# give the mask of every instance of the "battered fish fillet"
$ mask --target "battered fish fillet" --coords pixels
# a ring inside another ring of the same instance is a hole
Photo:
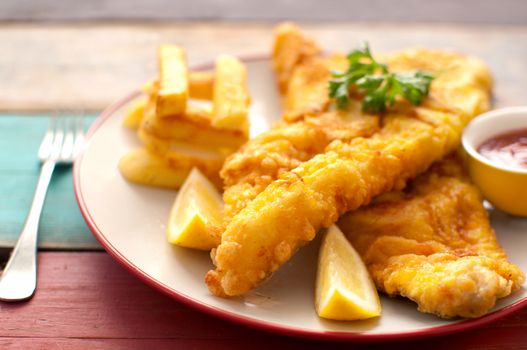
[[[224,181],[225,189],[223,197],[225,204],[225,216],[227,223],[233,217],[270,184],[281,175],[297,167],[317,154],[324,152],[331,141],[336,140],[349,141],[356,137],[372,135],[380,129],[378,116],[364,114],[360,112],[360,104],[355,103],[346,111],[331,111],[316,117],[308,117],[301,121],[292,123],[280,122],[271,129],[251,140],[235,153],[228,157],[221,172],[221,176]]]
[[[321,51],[317,44],[311,39],[305,36],[295,24],[291,23],[284,23],[276,27],[274,35],[274,39],[272,51],[272,59],[273,67],[276,73],[278,85],[280,92],[285,93],[292,75],[297,66],[309,61],[314,57],[318,56]]]
[[[270,184],[282,174],[293,169],[317,154],[324,152],[327,146],[334,140],[349,141],[358,136],[370,136],[379,130],[379,116],[362,113],[360,101],[353,100],[346,111],[329,110],[328,83],[332,70],[346,70],[347,60],[341,55],[320,56],[320,51],[312,40],[305,37],[295,25],[287,23],[277,27],[273,49],[273,63],[280,91],[284,94],[284,106],[285,112],[281,121],[268,131],[251,140],[243,147],[225,161],[221,174],[224,183],[225,221],[227,222]]]
[[[346,215],[339,220],[338,225],[362,257],[378,289],[392,296],[401,295],[415,301],[422,312],[432,313],[444,318],[481,316],[494,306],[497,299],[505,297],[520,287],[524,280],[524,275],[517,266],[508,262],[506,254],[500,246],[491,227],[478,190],[462,176],[461,168],[456,162],[448,160],[418,178],[404,191],[392,192],[375,199],[375,203]]]
[[[341,214],[369,203],[373,197],[396,188],[403,188],[406,181],[425,171],[430,165],[458,147],[463,127],[476,115],[489,107],[491,79],[487,67],[479,60],[454,53],[414,48],[382,58],[392,70],[425,69],[436,76],[430,87],[430,94],[420,107],[402,106],[399,112],[388,112],[383,117],[383,125],[380,131],[369,138],[355,138],[349,142],[333,141],[322,154],[317,155],[290,171],[282,173],[277,180],[270,184],[248,204],[228,223],[214,257],[216,269],[208,272],[205,280],[210,290],[218,296],[233,296],[243,294],[266,279],[294,254],[297,249],[313,239],[319,230],[336,222]]]

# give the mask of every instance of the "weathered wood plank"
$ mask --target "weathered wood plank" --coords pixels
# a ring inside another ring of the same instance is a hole
[[[190,62],[194,64],[211,60],[217,55],[224,52],[240,55],[258,52],[268,53],[272,36],[272,24],[254,23],[223,23],[205,22],[201,23],[147,24],[51,24],[47,25],[25,24],[0,24],[0,111],[32,111],[62,109],[99,110],[137,87],[156,73],[155,51],[158,45],[168,42],[181,44],[188,49]],[[525,92],[527,88],[527,80],[523,78],[527,71],[527,25],[514,27],[502,27],[486,25],[462,26],[458,25],[342,23],[306,23],[303,28],[312,35],[327,49],[346,51],[365,40],[369,41],[375,50],[393,50],[416,45],[434,47],[451,48],[483,58],[491,67],[496,79],[496,93],[498,105],[525,104]]]
[[[127,20],[131,19],[154,20],[281,20],[285,19],[299,20],[392,21],[423,21],[473,23],[522,24],[527,23],[527,4],[521,0],[444,0],[440,1],[388,0],[372,0],[368,1],[354,0],[302,0],[292,1],[270,0],[265,1],[251,0],[204,0],[182,1],[152,0],[147,2],[139,0],[56,1],[52,0],[3,0],[0,4],[0,20]]]
[[[40,166],[37,156],[38,149],[48,125],[48,115],[43,114],[36,116],[22,116],[0,115],[0,247],[12,247],[18,238],[29,210],[40,171]],[[55,169],[48,192],[39,227],[39,244],[40,248],[67,249],[102,249],[89,230],[82,217],[74,196],[71,166],[62,166]],[[86,127],[94,120],[93,116],[86,117]]]
[[[284,339],[271,336],[263,341],[259,338],[253,340],[247,339],[216,339],[212,340],[194,339],[91,339],[65,338],[20,338],[12,339],[0,338],[0,347],[5,350],[34,349],[43,349],[47,350],[64,349],[73,350],[77,349],[104,350],[112,349],[113,350],[139,350],[152,349],[159,350],[190,349],[196,350],[203,349],[225,350],[244,349],[268,349],[271,347],[274,349],[300,349],[304,350],[328,348],[329,345],[334,350],[345,349],[350,349],[350,345],[304,341]],[[367,349],[376,350],[383,349],[378,346],[371,346]],[[365,349],[364,346],[355,347],[353,344],[351,349]]]
[[[1,349],[36,348],[53,349],[57,348],[132,349],[154,348],[159,349],[171,348],[218,349],[247,348],[253,349],[294,348],[311,349],[325,347],[349,349],[351,344],[328,344],[322,342],[284,337],[250,329],[200,313],[152,289],[135,278],[104,253],[70,253],[47,252],[39,254],[39,283],[36,295],[29,302],[16,304],[0,304],[2,319],[0,323],[0,345]],[[485,328],[450,336],[397,344],[406,349],[500,349],[522,348],[527,342],[527,308]],[[386,348],[387,344],[359,345],[354,344],[352,349],[366,349],[373,350]]]

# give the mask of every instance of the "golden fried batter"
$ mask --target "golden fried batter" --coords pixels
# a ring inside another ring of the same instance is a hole
[[[225,203],[225,221],[227,222],[242,209],[282,173],[292,170],[317,154],[324,152],[327,146],[334,140],[341,140],[347,142],[356,137],[372,135],[379,130],[379,116],[361,114],[360,101],[354,100],[346,111],[329,111],[330,101],[328,94],[328,81],[332,70],[344,70],[348,61],[343,55],[332,55],[328,57],[321,57],[317,45],[309,38],[305,37],[295,25],[286,22],[277,28],[273,48],[273,63],[280,89],[284,96],[284,112],[282,121],[274,125],[272,129],[251,140],[239,150],[226,160],[220,175],[226,184],[223,199]]]
[[[503,298],[520,287],[525,277],[518,267],[508,262],[506,254],[500,246],[491,227],[478,190],[461,176],[461,168],[456,162],[449,160],[435,167],[414,181],[405,191],[391,192],[376,199],[374,204],[346,215],[337,223],[363,258],[378,289],[392,296],[401,295],[410,298],[418,304],[420,311],[435,314],[443,318],[481,316],[493,307],[498,298]]]
[[[330,107],[331,100],[329,96],[328,82],[331,77],[331,70],[342,71],[346,69],[347,65],[347,60],[345,56],[337,54],[326,57],[315,57],[308,61],[296,67],[291,75],[283,101],[284,103],[284,109],[283,120],[290,122],[300,120],[308,115],[315,116],[327,111]]]
[[[345,56],[339,55],[332,55],[328,57],[321,57],[319,47],[309,38],[305,37],[295,25],[286,22],[277,28],[273,48],[273,64],[281,92],[285,94],[283,120],[274,125],[272,129],[251,140],[239,150],[226,160],[221,173],[225,186],[224,197],[225,207],[225,221],[227,222],[243,208],[281,174],[291,170],[320,153],[324,152],[327,146],[334,140],[341,140],[347,142],[356,137],[363,136],[370,136],[379,130],[379,117],[362,113],[360,101],[353,100],[346,111],[329,110],[330,102],[328,95],[328,81],[331,70],[344,70],[347,63]]]
[[[354,138],[351,142],[333,141],[322,154],[318,154],[291,171],[283,173],[251,201],[228,223],[215,256],[216,269],[206,275],[206,284],[215,295],[230,296],[243,294],[267,278],[294,254],[298,248],[313,239],[317,231],[336,222],[341,214],[368,204],[373,197],[396,188],[402,188],[406,181],[425,171],[430,165],[458,147],[462,130],[471,118],[488,108],[490,97],[490,77],[487,67],[478,60],[453,53],[421,49],[414,49],[386,56],[385,60],[394,70],[426,69],[437,77],[430,86],[430,96],[420,108],[407,107],[398,112],[387,113],[383,118],[384,124],[380,131],[369,138]]]
[[[226,222],[228,221],[242,209],[271,183],[282,174],[295,168],[315,155],[323,152],[331,141],[336,140],[348,141],[359,136],[370,136],[379,130],[379,117],[360,113],[360,104],[356,103],[347,111],[332,111],[316,117],[306,117],[304,120],[292,123],[280,122],[271,129],[251,140],[238,151],[229,157],[224,164],[221,174],[225,185],[224,197]]]
[[[272,61],[274,69],[276,73],[279,89],[282,93],[286,91],[292,74],[296,67],[316,56],[321,52],[318,45],[311,39],[303,35],[298,27],[291,23],[283,23],[276,28],[272,52]]]

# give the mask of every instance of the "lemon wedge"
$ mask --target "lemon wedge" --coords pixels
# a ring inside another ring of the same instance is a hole
[[[223,213],[223,204],[221,196],[214,185],[196,168],[193,169],[181,188],[171,210],[167,228],[167,236],[170,243],[180,246],[203,250],[209,250],[216,247],[220,242],[220,232],[218,229],[221,225]]]
[[[318,315],[324,318],[336,320],[355,320],[376,317],[381,314],[381,306],[377,292],[366,267],[361,258],[337,226],[333,225],[325,233],[320,250],[317,275],[315,305]]]

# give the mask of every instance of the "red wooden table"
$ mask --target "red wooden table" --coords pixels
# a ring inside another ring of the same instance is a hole
[[[156,291],[137,279],[103,252],[41,252],[39,256],[39,283],[36,295],[28,302],[13,304],[0,304],[2,319],[0,323],[0,349],[27,349],[31,348],[54,349],[72,348],[87,349],[235,349],[301,348],[306,349],[322,348],[341,349],[382,349],[395,347],[409,349],[527,349],[527,308],[484,328],[452,335],[407,342],[366,344],[350,343],[333,343],[287,337],[251,329],[198,312]]]

